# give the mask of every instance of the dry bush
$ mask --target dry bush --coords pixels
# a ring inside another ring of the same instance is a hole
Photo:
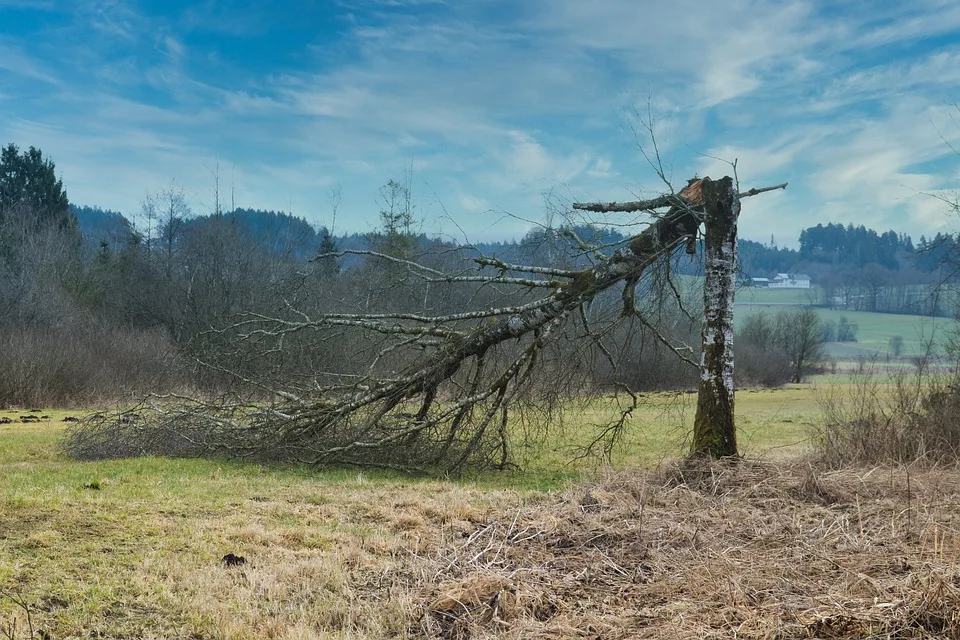
[[[916,475],[902,468],[816,473],[808,465],[787,468],[730,461],[619,475],[520,508],[480,525],[441,555],[434,586],[425,589],[423,616],[415,630],[424,636],[450,638],[664,638],[853,638],[960,638],[960,514],[957,475],[937,470]]]
[[[508,468],[523,462],[524,451],[539,450],[550,437],[560,437],[563,408],[614,389],[696,387],[698,369],[678,360],[640,321],[622,318],[622,300],[613,306],[592,305],[589,320],[585,312],[564,314],[541,330],[460,356],[459,351],[473,339],[450,338],[451,347],[438,340],[421,345],[420,334],[412,341],[406,333],[385,336],[361,326],[304,322],[294,311],[282,322],[250,314],[220,330],[204,332],[187,351],[201,363],[194,384],[201,392],[191,398],[149,397],[122,413],[96,415],[71,428],[64,443],[68,454],[80,460],[144,455],[238,458],[262,461],[291,461],[317,465],[339,464],[382,467],[422,474],[458,474],[468,468]],[[619,437],[637,396],[625,392],[618,412],[596,428],[593,450],[605,449]],[[467,338],[506,324],[468,318],[451,324]],[[499,304],[527,303],[530,294],[510,292]],[[443,293],[461,293],[461,289],[430,289],[438,304],[449,304]],[[483,304],[489,288],[471,286],[474,304]],[[387,302],[398,305],[417,300],[412,294],[396,297],[391,293]],[[692,329],[682,326],[670,336],[691,339]]]
[[[736,347],[736,356],[735,379],[738,386],[756,386],[770,388],[782,386],[790,381],[792,372],[790,361],[787,355],[783,350],[775,348],[764,348],[748,343],[739,342]]]
[[[823,346],[823,328],[815,310],[808,308],[796,310],[784,310],[771,317],[763,312],[747,317],[736,337],[737,349],[737,360],[736,375],[740,384],[765,386],[769,387],[778,386],[790,381],[798,383],[811,374],[821,371],[826,358]]]
[[[954,464],[960,460],[960,423],[956,420],[960,407],[960,377],[955,373],[931,373],[927,367],[919,366],[911,373],[900,371],[889,374],[880,374],[875,366],[866,364],[854,375],[852,383],[834,385],[818,391],[817,397],[823,414],[823,422],[815,428],[814,439],[816,456],[820,462],[834,468],[849,464],[918,463],[931,464]]]
[[[156,331],[114,328],[83,319],[69,319],[57,326],[42,328],[6,326],[0,329],[0,407],[79,406],[100,403],[157,388],[167,376],[173,359],[171,344]]]
[[[651,318],[657,318],[657,326],[651,327],[633,318],[620,318],[620,301],[604,301],[606,317],[591,330],[597,334],[605,333],[609,338],[606,346],[615,359],[611,362],[599,356],[588,372],[598,388],[608,390],[624,388],[637,392],[696,389],[699,379],[699,370],[679,358],[660,338],[666,338],[671,344],[680,346],[687,358],[695,362],[699,361],[700,323],[687,317],[674,301],[658,299],[657,293],[650,291],[645,310]],[[693,345],[687,352],[686,345]]]

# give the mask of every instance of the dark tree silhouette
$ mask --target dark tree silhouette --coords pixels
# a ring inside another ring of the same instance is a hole
[[[44,159],[42,152],[33,146],[21,153],[15,144],[11,143],[0,150],[0,224],[16,216],[31,217],[31,226],[38,228],[51,223],[62,230],[75,226],[75,218],[69,208],[69,202],[61,180],[56,177],[54,162],[49,159]]]

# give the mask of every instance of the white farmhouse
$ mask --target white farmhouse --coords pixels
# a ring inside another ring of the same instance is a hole
[[[811,284],[810,276],[805,274],[798,274],[778,273],[769,283],[769,288],[810,288]]]

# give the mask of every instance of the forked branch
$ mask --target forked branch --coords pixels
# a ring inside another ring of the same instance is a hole
[[[72,432],[68,448],[79,457],[94,457],[105,449],[104,442],[119,438],[129,445],[125,451],[181,455],[220,455],[258,459],[298,460],[315,464],[352,464],[437,473],[456,473],[468,465],[508,465],[512,448],[509,421],[519,403],[528,402],[530,383],[550,352],[546,348],[578,317],[587,322],[583,309],[605,292],[626,286],[625,301],[649,267],[684,245],[693,250],[705,212],[701,180],[695,178],[681,192],[638,203],[575,205],[578,209],[593,211],[658,211],[648,227],[586,269],[565,269],[512,263],[489,257],[474,258],[474,273],[452,272],[374,251],[345,251],[325,257],[353,254],[390,263],[430,287],[473,288],[470,300],[491,285],[516,291],[506,304],[417,312],[408,309],[308,314],[292,308],[274,317],[250,314],[216,330],[208,336],[234,348],[241,364],[258,359],[279,363],[294,356],[289,340],[333,346],[356,335],[363,346],[348,371],[317,371],[315,378],[295,388],[282,379],[268,382],[251,378],[236,364],[233,371],[246,395],[174,403],[152,400],[149,420],[130,423],[110,415],[84,424]],[[693,358],[657,330],[655,336],[689,364]],[[229,375],[230,367],[217,363],[208,364],[219,375]],[[747,191],[743,198],[782,187],[786,184]],[[597,337],[587,328],[585,341],[592,343]]]

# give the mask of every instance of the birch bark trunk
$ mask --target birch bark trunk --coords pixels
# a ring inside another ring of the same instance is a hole
[[[705,319],[702,332],[701,372],[691,452],[691,456],[716,458],[737,455],[736,435],[734,417],[734,384],[733,323],[737,258],[737,222],[740,210],[740,200],[731,177],[725,177],[717,181],[704,179],[701,185],[705,210],[704,229],[705,276],[704,289]]]

